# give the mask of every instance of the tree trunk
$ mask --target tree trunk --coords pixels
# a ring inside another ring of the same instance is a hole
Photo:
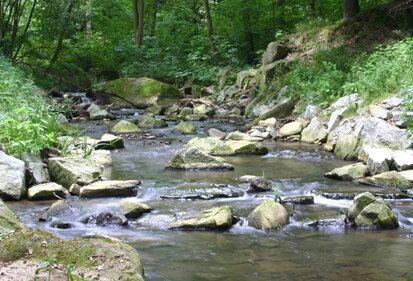
[[[410,29],[413,28],[413,8],[409,8],[404,11],[404,21],[405,27],[406,29]]]
[[[34,0],[33,3],[32,7],[30,11],[29,17],[26,24],[23,34],[23,39],[26,35],[30,26],[32,18],[33,18],[34,11],[37,4],[37,0]],[[24,41],[22,40],[21,41],[13,57],[13,62],[15,62],[20,51],[22,47]],[[1,40],[1,36],[0,38]]]
[[[254,62],[254,56],[255,50],[254,39],[249,11],[248,7],[244,7],[243,10],[243,21],[244,27],[245,39],[247,43],[247,64],[253,64]]]
[[[51,61],[51,65],[55,64],[58,58],[63,47],[63,36],[62,33],[59,37],[57,46],[56,47],[54,54]]]
[[[310,0],[309,6],[310,8],[310,14],[312,18],[315,18],[316,17],[315,8],[315,0]]]
[[[153,7],[151,19],[150,32],[150,36],[153,37],[155,36],[155,32],[157,19],[158,7],[159,3],[158,0],[153,0]]]
[[[143,32],[143,18],[144,4],[144,0],[133,0],[133,4],[134,24],[134,30],[135,44],[138,49],[142,46]]]
[[[91,20],[92,12],[92,0],[87,0],[86,17],[86,33],[89,38],[91,34],[92,24]]]
[[[343,9],[343,20],[346,21],[352,20],[355,16],[356,17],[360,10],[359,4],[359,0],[344,0]]]
[[[221,60],[217,51],[215,43],[213,36],[213,26],[212,19],[210,11],[209,2],[209,0],[205,0],[205,9],[207,21],[208,32],[208,36],[211,49],[213,53],[214,58],[216,63],[218,64],[222,61]]]

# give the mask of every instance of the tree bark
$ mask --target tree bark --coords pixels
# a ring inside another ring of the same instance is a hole
[[[158,8],[159,4],[158,0],[153,0],[153,7],[151,19],[150,32],[150,36],[153,37],[155,36],[155,32],[157,19]]]
[[[348,21],[354,19],[360,11],[359,0],[344,0],[343,7],[343,19],[344,21]]]
[[[143,20],[144,4],[144,0],[133,0],[133,4],[134,24],[134,30],[135,44],[138,49],[142,46],[143,32]]]
[[[253,35],[251,21],[249,12],[248,8],[244,7],[243,10],[243,19],[245,38],[248,46],[247,49],[247,64],[253,64],[254,62],[254,54],[255,50],[254,37]]]
[[[310,0],[309,6],[310,8],[310,14],[312,18],[315,18],[316,17],[315,6],[315,0]]]
[[[221,59],[217,51],[214,38],[213,35],[214,31],[213,30],[213,24],[211,15],[210,10],[209,4],[209,0],[205,0],[205,9],[207,21],[208,35],[208,37],[211,49],[213,53],[214,59],[217,64],[220,64],[221,60]]]
[[[26,24],[23,34],[23,38],[25,37],[30,26],[32,18],[33,18],[34,11],[36,7],[37,3],[37,0],[34,0],[33,3],[32,7],[30,11],[29,17]],[[23,44],[23,40],[22,39],[13,57],[12,61],[15,62],[19,53],[21,49]],[[1,36],[0,38],[1,40]]]

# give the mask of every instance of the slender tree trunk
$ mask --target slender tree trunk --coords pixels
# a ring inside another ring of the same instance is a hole
[[[211,49],[212,50],[215,61],[218,65],[219,63],[220,65],[221,59],[217,51],[214,38],[213,24],[211,15],[210,10],[209,4],[209,0],[205,0],[205,9],[207,21],[208,32],[208,36]]]
[[[4,19],[3,12],[3,0],[0,0],[0,45],[1,47],[1,42],[3,38],[3,17]]]
[[[309,6],[310,8],[310,14],[312,18],[315,18],[316,16],[315,5],[315,3],[316,5],[315,0],[310,0]]]
[[[247,63],[249,64],[253,64],[254,62],[254,56],[255,50],[254,37],[253,35],[251,21],[249,12],[248,8],[244,7],[243,12],[243,19],[245,38],[248,46],[247,49]]]
[[[155,32],[157,19],[158,8],[159,4],[158,0],[153,0],[153,7],[151,19],[150,32],[150,36],[153,37],[155,36]]]
[[[346,21],[352,20],[355,16],[356,17],[360,10],[359,4],[359,0],[344,0],[343,7],[343,20]]]
[[[92,0],[87,0],[86,17],[86,33],[89,38],[91,34],[92,24],[91,20],[92,12]]]
[[[29,17],[26,24],[23,34],[23,39],[26,35],[30,26],[32,20],[36,5],[37,5],[37,0],[34,0],[33,3],[32,7],[30,11]],[[13,57],[13,62],[15,62],[19,53],[21,49],[23,44],[23,41],[22,39]]]
[[[63,36],[61,33],[58,40],[58,43],[55,50],[54,54],[51,60],[51,65],[55,64],[63,48]]]
[[[409,8],[404,11],[404,20],[405,28],[408,29],[413,28],[413,8]]]
[[[134,22],[134,30],[135,44],[138,49],[142,46],[143,32],[143,20],[144,4],[144,0],[133,0],[133,4]]]

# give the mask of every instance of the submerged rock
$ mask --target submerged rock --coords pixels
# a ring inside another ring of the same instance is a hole
[[[136,180],[120,181],[122,180],[109,180],[107,181],[102,181],[96,182],[86,186],[80,187],[78,195],[81,197],[86,197],[90,198],[91,197],[95,198],[100,197],[121,197],[134,196],[137,194],[137,190],[140,183],[140,181]]]
[[[186,134],[196,134],[196,127],[191,124],[190,124],[186,122],[182,121],[174,128],[174,132]]]
[[[18,200],[25,196],[26,192],[25,177],[25,163],[18,159],[8,155],[1,151],[0,152],[0,198],[7,200]]]
[[[167,168],[176,169],[197,170],[201,169],[224,170],[233,170],[234,168],[233,166],[227,163],[221,158],[211,156],[205,153],[199,149],[194,147],[186,148],[177,151],[169,162]]]
[[[240,197],[243,195],[243,191],[241,189],[233,187],[226,185],[210,185],[200,184],[195,186],[190,185],[188,186],[182,186],[175,189],[169,189],[165,192],[160,195],[160,198],[164,199],[183,200],[210,200],[220,198],[229,198]]]
[[[286,197],[281,199],[281,202],[284,204],[292,204],[303,205],[307,205],[314,204],[314,196],[310,196],[302,195],[304,196],[300,196]]]
[[[226,142],[225,141],[225,145],[231,148],[235,155],[264,155],[268,153],[268,149],[260,144],[248,141],[235,141],[231,140]]]
[[[371,177],[367,177],[363,179],[360,179],[359,182],[363,184],[381,187],[390,188],[407,188],[411,187],[411,184],[409,180],[404,177],[399,173],[395,171],[389,171]]]
[[[263,202],[248,215],[248,221],[249,225],[255,228],[265,230],[272,230],[280,228],[288,224],[289,222],[289,216],[287,211],[284,206],[270,199],[267,199]]]
[[[138,133],[143,131],[136,125],[132,123],[125,120],[120,120],[122,121],[117,122],[110,130],[111,133],[116,134],[133,134]]]
[[[50,175],[46,165],[44,163],[40,155],[40,154],[27,153],[23,153],[22,155],[22,159],[25,163],[26,167],[26,181],[30,187],[30,185],[33,185],[49,182],[50,180]]]
[[[325,177],[334,179],[345,180],[349,180],[349,181],[358,179],[363,178],[368,175],[369,171],[368,167],[362,163],[357,163],[349,165],[343,167],[337,168],[325,174]]]
[[[66,196],[70,194],[69,193],[64,187],[56,183],[52,182],[48,183],[45,183],[32,186],[28,191],[28,199],[31,200],[45,200],[56,199],[56,195],[57,196],[61,198],[66,198]]]
[[[40,215],[39,221],[46,221],[50,220],[54,217],[59,216],[64,214],[68,214],[72,212],[72,208],[71,205],[64,200],[58,200],[49,207],[45,212]]]
[[[48,164],[51,175],[54,180],[58,183],[62,185],[66,188],[69,188],[72,184],[76,184],[83,185],[89,184],[101,178],[103,173],[103,167],[95,163],[94,161],[80,157],[56,157],[54,158],[50,158]]]
[[[341,228],[350,226],[346,221],[346,217],[344,216],[341,217],[333,219],[324,219],[315,221],[308,224],[309,227],[324,228]]]
[[[221,206],[204,211],[188,219],[175,222],[170,224],[169,227],[171,229],[185,229],[214,230],[224,230],[228,229],[232,226],[233,222],[233,212],[232,207],[228,206]]]
[[[89,223],[95,223],[96,225],[103,226],[113,225],[126,226],[128,225],[128,220],[123,214],[115,212],[105,212],[100,214],[95,218],[91,218],[89,219]]]

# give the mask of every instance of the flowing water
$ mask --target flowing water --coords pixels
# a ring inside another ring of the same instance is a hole
[[[10,203],[10,207],[28,226],[50,231],[64,239],[74,238],[90,233],[106,234],[123,240],[138,250],[143,261],[147,280],[164,280],[185,281],[208,280],[413,280],[413,200],[388,200],[397,213],[402,226],[397,230],[373,231],[332,228],[315,229],[308,226],[308,222],[320,219],[337,217],[340,209],[349,207],[352,201],[327,199],[323,193],[352,192],[371,189],[354,183],[346,183],[324,179],[323,174],[332,169],[349,163],[336,159],[333,154],[323,152],[316,146],[268,142],[264,144],[271,150],[267,156],[226,157],[227,161],[235,166],[234,172],[191,171],[176,171],[163,169],[174,152],[184,146],[191,137],[172,134],[171,127],[151,131],[172,143],[167,145],[157,141],[126,141],[126,148],[113,152],[113,167],[106,169],[105,175],[113,179],[142,179],[142,185],[136,198],[72,199],[71,203],[76,212],[56,219],[60,222],[70,222],[74,228],[64,230],[53,228],[53,223],[38,223],[38,215],[52,203],[23,201]],[[267,233],[248,227],[246,217],[260,202],[273,196],[272,192],[251,195],[245,192],[246,187],[236,179],[247,174],[268,177],[281,186],[280,196],[314,194],[316,205],[295,206],[290,225],[279,231]],[[220,205],[231,205],[241,220],[227,232],[173,231],[167,229],[168,224],[183,215]],[[86,225],[81,222],[85,217],[105,211],[119,211],[121,201],[132,200],[149,204],[155,210],[133,222],[127,227],[100,227],[93,225]],[[160,199],[163,194],[185,195],[201,191],[208,195],[211,190],[234,189],[239,197],[208,200],[174,200]],[[236,129],[236,125],[208,122],[195,122],[202,137],[208,128],[215,127],[230,131]],[[90,125],[88,131],[91,136],[98,137],[105,132],[104,126]]]

